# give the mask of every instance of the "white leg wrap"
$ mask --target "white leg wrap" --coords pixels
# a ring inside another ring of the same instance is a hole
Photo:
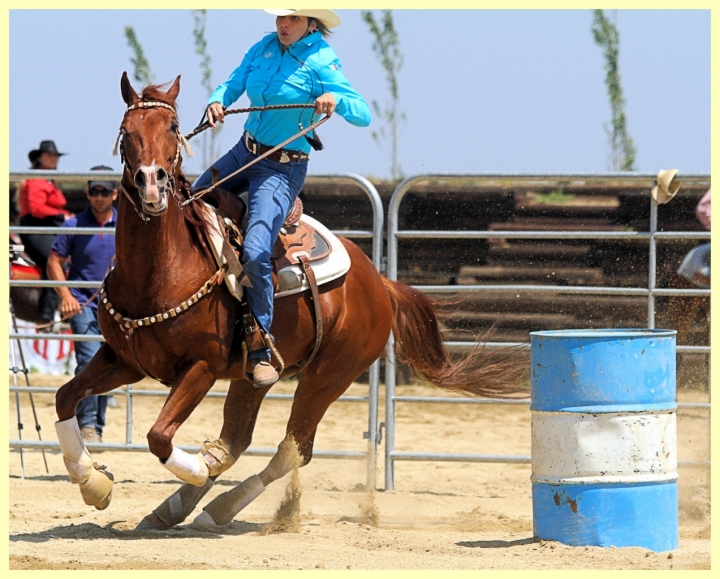
[[[232,512],[232,518],[236,515],[260,495],[265,489],[265,487],[258,475],[253,475],[241,483],[243,491],[242,495],[236,499],[230,507],[230,512]]]
[[[204,485],[208,478],[209,474],[208,466],[202,458],[200,454],[191,455],[174,446],[170,456],[163,464],[168,470],[174,474],[181,480],[199,487]]]
[[[73,483],[78,484],[85,503],[94,506],[98,509],[104,509],[110,504],[113,481],[112,474],[106,471],[104,466],[100,467],[93,461],[82,440],[77,419],[74,415],[71,419],[56,422],[55,427],[66,467]]]
[[[266,489],[258,475],[253,475],[232,489],[219,495],[208,504],[205,508],[194,520],[191,526],[197,529],[213,532],[220,532],[224,526],[230,523],[235,516],[261,494]]]
[[[66,467],[71,477],[72,482],[78,484],[86,482],[90,477],[92,469],[93,461],[83,442],[76,416],[74,416],[70,419],[56,422],[55,425],[58,438]]]

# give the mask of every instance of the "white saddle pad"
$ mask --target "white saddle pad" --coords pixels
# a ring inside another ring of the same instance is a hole
[[[347,273],[351,264],[350,258],[344,246],[336,235],[315,219],[304,214],[299,218],[321,234],[330,243],[330,253],[324,258],[310,262],[315,275],[318,286],[338,278]],[[243,294],[243,288],[236,277],[232,263],[232,258],[228,259],[228,252],[229,244],[225,241],[220,229],[214,209],[206,204],[205,216],[210,226],[209,230],[212,243],[212,249],[218,265],[228,264],[230,268],[225,278],[226,284],[233,295],[240,300]],[[275,299],[311,289],[309,283],[299,263],[282,268],[278,273],[278,290],[275,295]]]

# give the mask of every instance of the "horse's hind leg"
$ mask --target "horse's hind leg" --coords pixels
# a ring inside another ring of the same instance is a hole
[[[213,486],[217,477],[230,467],[250,445],[260,406],[268,389],[256,389],[244,380],[231,382],[224,406],[224,422],[219,440],[209,443],[213,446],[207,451],[216,455],[221,454],[224,447],[229,454],[229,460],[225,461],[215,470],[211,470],[211,475],[203,486],[199,487],[186,482],[174,493],[142,520],[135,530],[165,530],[181,523],[190,515],[200,501]],[[206,460],[212,460],[209,456]]]
[[[250,477],[234,488],[214,498],[195,519],[192,526],[201,530],[218,532],[227,524],[244,508],[264,491],[265,487],[292,471],[298,466],[303,466],[310,463],[317,426],[328,408],[373,361],[358,359],[352,351],[323,353],[334,360],[354,360],[353,366],[342,368],[335,367],[333,371],[322,374],[317,373],[327,358],[320,355],[313,361],[312,368],[305,369],[295,394],[291,414],[284,439],[280,444],[277,452],[263,471]]]

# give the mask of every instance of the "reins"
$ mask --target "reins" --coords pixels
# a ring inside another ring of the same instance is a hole
[[[108,275],[99,291],[101,304],[118,325],[126,339],[137,364],[145,375],[158,379],[151,375],[141,363],[135,351],[133,340],[133,334],[137,328],[150,326],[170,319],[185,311],[211,292],[214,286],[221,284],[225,276],[228,265],[223,265],[191,296],[179,305],[154,315],[134,319],[126,316],[119,312],[109,299],[105,285]],[[270,149],[231,174],[214,183],[208,188],[193,194],[187,192],[188,198],[181,202],[181,195],[176,196],[174,175],[180,158],[181,150],[184,146],[190,156],[194,155],[188,143],[189,139],[210,127],[209,122],[203,121],[207,113],[206,109],[200,124],[187,136],[183,136],[178,127],[176,131],[177,137],[176,155],[168,172],[169,178],[168,184],[171,195],[181,210],[191,202],[199,199],[223,182],[277,151],[296,139],[303,136],[328,120],[329,114],[276,146]],[[275,105],[229,110],[224,114],[231,114],[276,109],[301,108],[314,108],[314,105],[306,104],[299,105]],[[123,118],[124,124],[126,115],[133,110],[157,107],[167,108],[177,115],[174,107],[161,101],[140,101],[128,107]],[[113,150],[114,156],[120,150],[125,172],[134,184],[134,181],[129,169],[122,145],[123,128],[122,123]],[[151,219],[136,204],[134,200],[121,181],[119,188],[145,223]],[[317,349],[317,345],[310,358],[312,358]],[[321,325],[321,318],[318,317],[318,324]]]
[[[246,169],[277,151],[281,149],[286,145],[291,142],[313,130],[330,118],[328,115],[321,119],[267,151],[258,156],[247,164],[221,179],[215,182],[209,187],[193,194],[189,195],[188,199],[180,204],[181,208],[190,203],[200,198],[206,194],[212,191],[218,186]],[[262,107],[265,108],[278,108],[276,107]],[[311,105],[298,105],[301,106],[313,106]]]
[[[311,104],[286,104],[284,105],[269,105],[261,107],[253,107],[234,109],[229,109],[224,111],[225,116],[233,114],[255,112],[261,112],[267,110],[300,109],[298,108],[315,108],[315,105]],[[196,128],[192,132],[185,136],[185,139],[188,140],[206,129],[210,128],[209,122],[204,120],[207,114],[207,108],[200,122]]]
[[[37,324],[34,326],[36,330],[43,330],[70,319],[86,308],[100,293],[103,287],[101,286],[81,305],[79,311],[70,315],[64,315],[57,321],[48,322],[43,324]],[[106,277],[113,268],[113,263],[115,260],[115,256],[113,256],[104,277]]]
[[[87,307],[99,294],[101,288],[97,288],[91,297],[81,306],[79,311],[70,315],[66,315],[62,316],[59,320],[45,323],[41,324],[35,324],[33,329],[42,331],[47,328],[50,328],[57,324],[64,322],[70,319],[76,315],[81,311]]]

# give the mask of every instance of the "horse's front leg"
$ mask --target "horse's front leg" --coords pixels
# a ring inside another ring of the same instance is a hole
[[[165,467],[183,481],[201,488],[207,482],[212,464],[212,459],[200,453],[191,455],[173,445],[172,440],[177,430],[203,399],[215,382],[216,376],[210,371],[207,361],[200,360],[192,363],[182,370],[173,384],[163,407],[156,421],[148,433],[147,438],[150,451],[156,456]]]
[[[130,384],[139,381],[143,376],[119,360],[108,344],[103,344],[96,354],[83,370],[69,382],[59,389],[56,395],[56,412],[59,420],[55,424],[57,434],[66,467],[73,483],[78,484],[85,503],[101,510],[110,505],[113,482],[112,474],[94,462],[83,441],[75,413],[75,409],[79,401],[87,396],[103,394],[125,384]]]

